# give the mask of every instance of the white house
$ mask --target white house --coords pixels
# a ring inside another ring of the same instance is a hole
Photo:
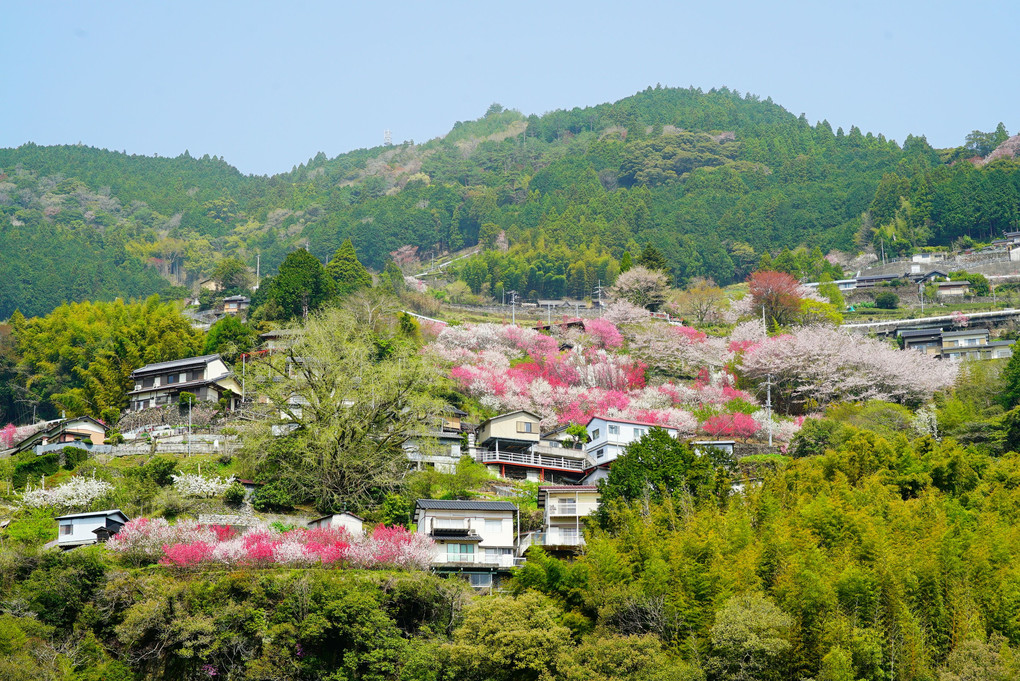
[[[679,431],[674,428],[651,423],[595,416],[586,425],[589,441],[586,446],[587,458],[591,467],[585,479],[585,483],[591,483],[608,476],[607,469],[612,462],[623,453],[628,445],[646,435],[651,428],[661,427],[673,438],[679,437]]]
[[[519,540],[519,511],[515,504],[502,501],[477,501],[421,499],[417,501],[414,518],[418,533],[427,535],[437,544],[437,551],[433,559],[433,567],[439,572],[463,573],[473,586],[483,588],[492,586],[494,575],[505,573],[514,566]]]
[[[57,548],[68,549],[76,547],[105,541],[111,536],[118,533],[122,526],[128,522],[127,516],[118,509],[73,514],[57,517],[58,531]]]
[[[544,510],[544,532],[531,534],[531,543],[545,546],[549,550],[574,550],[583,545],[583,518],[597,510],[599,505],[600,495],[596,485],[565,485],[561,486],[545,486],[540,488],[538,494],[538,508]]]
[[[342,528],[352,535],[364,534],[363,524],[364,522],[362,518],[356,515],[345,511],[341,513],[324,516],[311,521],[307,524],[309,529],[330,528]]]

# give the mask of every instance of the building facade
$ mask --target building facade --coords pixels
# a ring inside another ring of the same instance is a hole
[[[175,402],[183,391],[194,394],[198,400],[216,402],[225,397],[228,401],[228,409],[234,409],[241,394],[241,388],[218,354],[209,355],[147,365],[132,372],[131,377],[135,384],[135,389],[129,393],[129,411],[133,412],[142,409],[162,406]]]

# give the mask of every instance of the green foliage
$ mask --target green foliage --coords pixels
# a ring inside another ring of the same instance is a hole
[[[346,296],[360,289],[372,287],[372,277],[358,259],[350,239],[346,239],[332,256],[325,270],[334,281],[336,294],[341,297]]]
[[[254,492],[251,497],[252,506],[256,511],[263,512],[282,512],[291,510],[293,507],[293,501],[285,486],[279,482],[275,481],[263,485]]]
[[[19,356],[19,383],[31,400],[39,402],[39,416],[54,416],[64,409],[68,416],[81,415],[99,416],[107,409],[124,409],[127,405],[126,394],[134,388],[130,375],[133,370],[150,363],[179,359],[199,354],[203,344],[201,336],[175,306],[153,297],[143,302],[77,303],[61,305],[45,317],[29,319],[17,333]]]
[[[319,260],[305,249],[298,249],[288,254],[280,266],[278,274],[263,281],[260,287],[252,299],[252,315],[268,319],[288,320],[303,317],[306,312],[313,312],[325,305],[336,293],[336,285]]]
[[[725,475],[724,471],[716,469],[709,457],[698,456],[689,445],[671,436],[662,428],[652,428],[645,436],[627,446],[626,451],[614,461],[607,479],[599,483],[602,502],[623,501],[628,502],[650,498],[656,500],[676,494],[687,494],[696,499],[708,498],[714,494],[717,475]],[[607,516],[600,506],[599,517],[604,522]]]
[[[223,499],[226,504],[236,507],[242,505],[245,499],[246,493],[245,487],[240,482],[235,482],[226,489],[223,495]]]
[[[7,538],[17,546],[36,547],[57,538],[57,528],[53,518],[52,509],[42,508],[41,509],[23,510],[11,522],[4,532],[4,537]]]
[[[637,264],[650,270],[669,272],[670,268],[669,263],[660,251],[650,244],[647,244],[638,257]]]
[[[172,476],[177,470],[178,463],[173,459],[162,455],[157,455],[148,460],[144,465],[143,470],[143,475],[161,487],[165,487],[171,485],[173,481]]]
[[[72,447],[68,446],[63,448],[60,453],[60,457],[62,460],[62,467],[66,470],[72,471],[89,458],[89,451],[79,447]]]
[[[847,429],[837,421],[825,418],[821,419],[810,418],[805,420],[800,430],[795,434],[790,447],[790,454],[795,457],[814,456],[824,454],[827,449],[836,448],[843,443],[848,434]]]
[[[444,645],[440,651],[446,662],[446,667],[457,679],[484,681],[521,681],[549,678],[550,671],[555,670],[560,654],[569,648],[571,631],[557,622],[558,613],[553,603],[542,595],[532,592],[516,597],[496,597],[477,600],[467,606],[462,624],[453,633],[452,642]]]
[[[788,654],[791,649],[790,632],[794,620],[768,599],[758,594],[730,598],[717,613],[715,623],[710,632],[712,652],[707,665],[717,678],[739,681],[764,681],[788,678],[785,670]]]
[[[37,456],[31,451],[22,454],[20,460],[15,463],[11,484],[15,489],[25,487],[27,481],[34,485],[38,484],[41,477],[54,475],[60,468],[61,452],[52,452]]]
[[[960,270],[948,273],[951,281],[968,281],[970,285],[969,289],[971,295],[984,297],[991,296],[991,290],[989,282],[985,275],[978,273]]]
[[[220,296],[242,295],[247,294],[250,290],[253,278],[246,264],[236,257],[229,257],[221,260],[217,263],[212,273],[212,278],[220,287]]]
[[[189,407],[193,407],[197,403],[197,398],[195,394],[187,391],[182,391],[178,397],[178,407],[186,412]]]
[[[255,347],[259,340],[257,332],[252,328],[232,315],[226,315],[210,327],[205,339],[203,354],[220,354],[224,360],[230,363],[236,362],[241,354],[249,351]]]
[[[889,292],[884,292],[878,294],[875,298],[875,304],[877,308],[892,310],[897,308],[899,304],[899,297],[895,293]]]
[[[1002,373],[1002,378],[1003,386],[1001,396],[1001,403],[1004,408],[1011,409],[1020,404],[1020,353],[1014,352],[1007,363]]]

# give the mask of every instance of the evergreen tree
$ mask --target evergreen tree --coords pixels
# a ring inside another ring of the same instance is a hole
[[[621,259],[619,266],[621,274],[627,272],[633,265],[632,257],[629,251],[624,253]]]
[[[278,275],[271,279],[265,299],[265,308],[273,311],[265,317],[286,319],[304,316],[305,311],[311,312],[319,308],[336,294],[336,285],[317,258],[303,248],[289,253],[279,268]]]
[[[650,270],[666,272],[670,272],[670,265],[668,261],[660,251],[650,244],[647,244],[644,248],[638,258],[637,263],[642,266]]]
[[[1012,409],[1020,404],[1020,352],[1014,352],[1010,358],[1002,374],[1004,383],[1001,399],[1003,407],[1008,410]]]
[[[346,296],[362,288],[369,288],[373,285],[371,275],[358,259],[350,238],[347,238],[336,251],[326,267],[326,271],[335,283],[336,293],[341,296]]]

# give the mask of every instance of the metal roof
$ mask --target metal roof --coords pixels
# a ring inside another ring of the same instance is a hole
[[[945,332],[941,335],[944,337],[952,337],[969,336],[979,334],[987,336],[989,333],[989,329],[982,327],[972,329],[959,331]]]
[[[106,516],[110,516],[116,514],[118,514],[123,517],[126,521],[130,519],[119,509],[110,509],[101,511],[79,513],[60,516],[54,519],[56,520],[91,517]]]
[[[481,511],[517,511],[518,507],[513,503],[502,501],[483,501],[451,500],[419,499],[416,504],[418,508],[428,510],[458,510]]]
[[[197,365],[199,364],[204,365],[221,358],[219,354],[208,355],[146,365],[132,372],[132,376],[137,374],[163,371],[176,368]]]

